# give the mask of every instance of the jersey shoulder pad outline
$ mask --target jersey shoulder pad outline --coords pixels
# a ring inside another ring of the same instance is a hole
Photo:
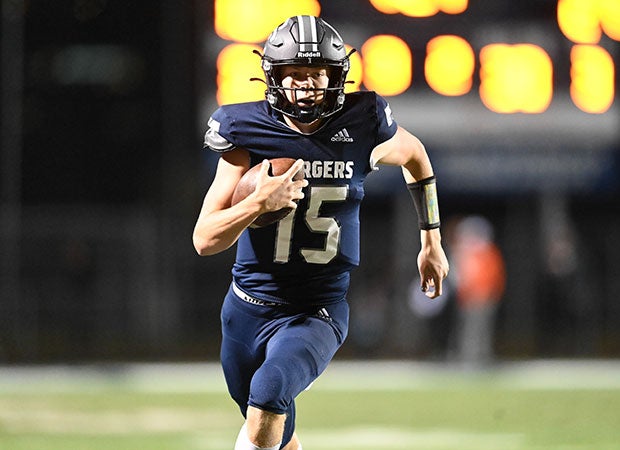
[[[219,134],[220,122],[212,118],[210,118],[208,122],[208,128],[205,134],[203,147],[207,148],[207,147],[216,152],[223,153],[231,150],[235,148],[235,145]]]

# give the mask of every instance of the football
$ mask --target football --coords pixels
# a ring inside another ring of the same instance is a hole
[[[255,190],[257,178],[261,164],[257,164],[246,172],[242,177],[237,185],[233,194],[232,203],[233,205],[244,199]],[[256,228],[266,226],[276,222],[287,216],[293,209],[287,207],[279,210],[265,213],[256,218],[251,226]],[[276,158],[268,160],[270,163],[269,176],[278,176],[284,173],[295,163],[296,159],[290,158]],[[303,180],[304,176],[303,169],[301,169],[293,176],[293,180]]]

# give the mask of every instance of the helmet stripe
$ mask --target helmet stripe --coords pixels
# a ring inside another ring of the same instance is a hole
[[[318,44],[317,29],[316,18],[311,16],[310,17],[310,29],[311,35],[312,47],[311,51],[318,51]]]
[[[303,20],[303,16],[297,16],[298,22],[299,41],[300,45],[300,51],[307,51],[306,44],[305,45],[306,40],[305,35],[305,29]]]

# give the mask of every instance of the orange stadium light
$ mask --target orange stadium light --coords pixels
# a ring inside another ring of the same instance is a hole
[[[599,42],[603,32],[612,39],[616,40],[620,40],[620,1],[616,0],[558,0],[557,13],[558,24],[561,30],[567,38],[576,43],[583,44],[595,44]]]
[[[396,6],[397,2],[394,0],[369,0],[370,4],[377,10],[382,13],[387,14],[396,14],[400,12],[400,9]]]
[[[215,31],[220,37],[227,40],[246,43],[257,43],[265,41],[273,29],[289,17],[297,15],[319,15],[321,10],[319,2],[315,0],[297,0],[293,2],[286,0],[214,0]]]
[[[433,90],[440,94],[448,96],[456,96],[463,95],[469,92],[472,86],[475,63],[475,56],[471,45],[464,39],[458,36],[450,35],[436,36],[428,42],[424,69],[426,81]]]
[[[459,14],[465,11],[468,6],[468,0],[369,0],[372,6],[379,11],[385,14],[395,14],[400,13],[412,17],[429,17],[441,12],[449,14]]]
[[[599,0],[599,14],[601,21],[601,26],[606,35],[615,40],[620,42],[620,1],[616,0]]]
[[[429,17],[437,14],[439,10],[435,0],[414,0],[412,1],[402,0],[397,1],[400,12],[405,15],[411,17]]]
[[[599,42],[602,34],[599,17],[599,13],[598,0],[559,0],[557,6],[557,19],[560,29],[567,38],[576,43],[587,43],[594,44]]]
[[[410,87],[412,78],[412,56],[411,51],[405,42],[396,36],[388,35],[378,35],[370,38],[363,44],[361,51],[363,58],[364,85],[368,89],[385,96],[392,96],[400,94]]]
[[[265,95],[265,85],[257,81],[252,82],[249,78],[253,77],[264,79],[264,75],[260,66],[260,61],[257,55],[251,53],[254,49],[262,51],[262,48],[255,45],[247,44],[230,44],[221,51],[217,59],[217,100],[219,105],[226,104],[253,101],[264,99]]]
[[[551,101],[553,92],[553,69],[552,62],[548,54],[541,48],[532,44],[519,44],[515,45],[501,44],[492,44],[483,47],[480,53],[480,97],[486,107],[495,112],[502,113],[513,113],[517,112],[532,113],[542,113],[547,109]]]
[[[571,77],[570,94],[573,101],[578,108],[587,113],[603,113],[607,111],[613,102],[615,94],[614,81],[615,74],[614,63],[608,52],[601,47],[594,45],[575,45],[571,50]]]
[[[447,14],[458,14],[462,13],[466,11],[468,7],[468,0],[435,0],[436,5],[438,6],[439,10]]]

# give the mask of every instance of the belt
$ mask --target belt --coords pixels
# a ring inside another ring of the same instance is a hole
[[[254,298],[243,291],[233,282],[232,287],[234,292],[239,298],[248,303],[263,306],[267,306],[271,307],[278,306],[283,306],[280,303],[270,302]]]
[[[254,298],[246,293],[233,282],[232,285],[233,291],[239,298],[245,302],[256,305],[270,307],[279,307],[286,306],[285,304],[273,302],[266,301]],[[329,322],[333,320],[329,313],[325,307],[323,307],[316,311],[313,315]]]

